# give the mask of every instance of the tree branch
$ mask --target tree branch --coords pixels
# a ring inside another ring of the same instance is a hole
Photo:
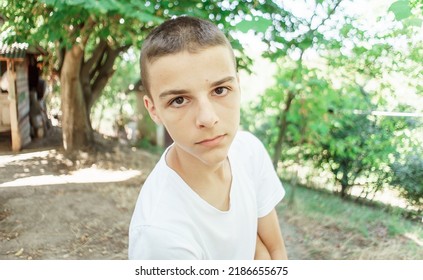
[[[89,16],[86,22],[81,26],[80,31],[80,36],[79,36],[81,40],[79,43],[80,44],[82,49],[84,49],[86,45],[96,23],[96,22],[92,15],[90,16]]]
[[[338,0],[335,4],[333,8],[329,11],[327,15],[317,27],[313,29],[310,29],[309,33],[314,33],[319,27],[323,26],[325,22],[331,18],[331,17],[335,12],[343,0]],[[311,27],[311,20],[309,26]]]
[[[125,51],[131,46],[129,45],[123,46],[116,49],[112,49],[109,47],[106,48],[103,55],[104,59],[101,59],[95,70],[96,73],[93,73],[95,78],[91,83],[91,94],[87,100],[88,108],[91,108],[92,106],[100,96],[109,79],[111,78],[115,71],[113,68],[114,62],[121,52]]]
[[[58,61],[58,68],[54,70],[56,70],[57,71],[59,78],[63,67],[64,59],[66,51],[66,48],[62,46],[61,45],[60,41],[57,41],[56,44],[56,54]]]
[[[107,47],[107,43],[106,40],[102,39],[101,39],[94,50],[91,57],[85,62],[81,70],[81,75],[84,76],[88,77],[94,65],[96,65],[102,56],[106,47]]]

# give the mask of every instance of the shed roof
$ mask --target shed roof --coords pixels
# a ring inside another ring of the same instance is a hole
[[[44,49],[39,46],[30,45],[27,43],[14,43],[10,45],[4,44],[0,41],[0,57],[11,58],[23,58],[27,55],[25,54],[43,55],[47,55],[47,53]]]

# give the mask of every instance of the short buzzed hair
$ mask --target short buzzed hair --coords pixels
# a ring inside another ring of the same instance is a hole
[[[185,51],[193,53],[203,50],[209,47],[222,46],[226,46],[230,51],[236,68],[235,57],[231,45],[225,35],[217,26],[210,22],[202,19],[186,16],[182,16],[166,21],[154,29],[146,38],[142,46],[140,62],[142,83],[145,93],[151,97],[148,76],[147,64],[153,62],[157,59],[167,55],[176,54]]]

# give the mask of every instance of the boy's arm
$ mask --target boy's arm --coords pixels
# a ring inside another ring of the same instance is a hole
[[[278,218],[275,208],[269,214],[263,217],[258,219],[258,237],[257,243],[256,254],[262,250],[260,243],[260,240],[267,250],[272,260],[278,259],[280,260],[284,259],[288,259],[286,250],[283,238],[281,232]]]
[[[266,247],[263,243],[258,234],[257,233],[256,248],[255,253],[254,260],[271,260],[270,254],[269,253]]]

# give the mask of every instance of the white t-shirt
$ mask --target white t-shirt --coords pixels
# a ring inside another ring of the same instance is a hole
[[[138,198],[132,218],[129,231],[129,259],[183,259],[207,259],[211,260],[234,259],[254,259],[257,231],[257,222],[259,218],[268,214],[284,196],[285,192],[280,181],[275,172],[268,154],[261,142],[250,133],[239,131],[235,137],[228,154],[232,175],[232,183],[230,191],[230,206],[228,211],[221,211],[212,206],[204,200],[188,186],[178,174],[168,166],[165,160],[165,152],[145,182]]]

